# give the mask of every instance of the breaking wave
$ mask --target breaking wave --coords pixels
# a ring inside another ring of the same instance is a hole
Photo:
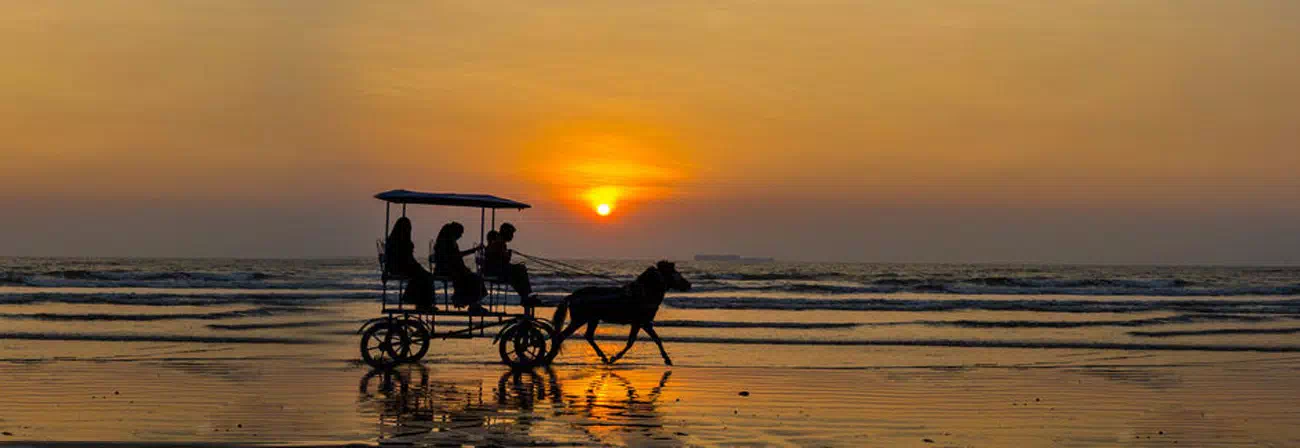
[[[39,292],[37,293],[0,293],[0,304],[63,303],[160,306],[247,304],[290,307],[308,305],[317,302],[345,300],[378,300],[378,294],[373,292],[359,293],[249,293],[227,294],[182,294],[160,293],[87,293]]]
[[[789,282],[777,284],[728,284],[706,283],[697,286],[695,290],[711,292],[728,291],[765,291],[837,294],[879,294],[912,293],[979,295],[1070,295],[1093,296],[1156,296],[1175,297],[1179,296],[1200,297],[1225,296],[1287,296],[1300,295],[1300,284],[1253,286],[1205,287],[1187,280],[1153,280],[1149,281],[1116,279],[1041,281],[984,278],[974,282],[956,281],[887,279],[874,281],[867,284],[846,284],[842,282]]]
[[[218,337],[179,335],[109,334],[55,333],[40,333],[0,332],[0,340],[35,340],[58,341],[91,341],[114,342],[165,342],[188,343],[243,344],[291,344],[295,345],[320,343],[321,341],[297,338],[259,337]]]
[[[201,313],[142,314],[88,313],[0,313],[0,319],[15,319],[49,321],[128,321],[139,322],[173,320],[217,320],[235,318],[275,316],[287,312],[301,312],[309,309],[303,308],[261,307],[255,309]]]
[[[1146,326],[1230,321],[1235,322],[1262,322],[1276,320],[1276,317],[1256,315],[1192,314],[1185,314],[1176,316],[1122,320],[1090,320],[1068,321],[1018,320],[921,320],[862,324],[868,326],[924,325],[924,326],[970,328],[1063,328],[1112,327],[1142,327]]]
[[[754,328],[777,329],[822,329],[853,328],[863,324],[848,322],[762,322],[722,321],[666,320],[653,322],[655,327],[715,328]]]
[[[1154,331],[1132,331],[1127,333],[1134,336],[1151,337],[1199,336],[1218,335],[1249,335],[1272,334],[1293,334],[1300,333],[1300,328],[1240,328],[1218,329],[1192,330]]]
[[[1254,299],[1213,299],[1209,298],[1161,299],[1121,298],[1075,299],[1030,298],[1016,299],[949,298],[942,295],[929,298],[829,298],[740,296],[726,297],[700,296],[667,296],[664,302],[667,307],[686,309],[881,311],[900,311],[923,312],[971,310],[1082,313],[1170,312],[1212,314],[1246,314],[1300,315],[1300,298]],[[299,293],[259,292],[215,294],[187,294],[140,292],[125,293],[79,292],[0,293],[0,304],[61,303],[166,306],[189,305],[249,304],[266,307],[298,307],[334,301],[379,301],[378,292],[362,292],[321,292]],[[565,295],[551,293],[542,295],[545,302],[553,305]],[[509,304],[518,304],[518,298],[510,293],[505,301]]]
[[[986,348],[1065,349],[1119,350],[1130,351],[1193,351],[1238,352],[1294,353],[1300,352],[1300,346],[1288,345],[1243,345],[1221,344],[1162,344],[1140,343],[1012,340],[955,339],[878,339],[862,340],[790,339],[711,337],[670,337],[661,337],[662,342],[681,343],[697,343],[743,345],[791,345],[814,346],[876,346]],[[596,339],[617,341],[623,338],[604,336]]]
[[[796,310],[881,311],[947,311],[970,310],[1084,313],[1116,313],[1166,311],[1177,312],[1255,314],[1300,314],[1300,299],[1249,300],[1177,299],[1147,300],[1142,299],[1070,300],[1040,299],[1010,300],[952,299],[904,299],[882,298],[865,299],[742,297],[670,297],[664,299],[667,305],[677,308],[692,309],[751,309]]]
[[[684,263],[679,267],[699,292],[783,292],[832,295],[917,293],[959,295],[1042,295],[1208,297],[1213,296],[1300,296],[1300,268],[1144,267],[953,265],[889,265],[810,263],[737,264],[711,263],[695,265]],[[378,276],[373,258],[326,260],[256,260],[0,259],[0,286],[116,288],[321,289],[354,291],[378,289]],[[571,261],[588,272],[554,271],[535,265],[532,275],[536,291],[556,293],[609,283],[602,275],[628,282],[648,266],[644,261]]]
[[[249,330],[272,329],[307,328],[335,325],[337,324],[354,323],[359,324],[366,321],[362,320],[326,320],[324,321],[279,322],[263,323],[231,324],[210,324],[205,326],[209,328],[219,330]],[[355,334],[353,331],[345,334]]]

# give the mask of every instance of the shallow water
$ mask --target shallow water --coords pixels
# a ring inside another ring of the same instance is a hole
[[[0,287],[0,425],[3,441],[184,442],[324,444],[399,442],[422,444],[701,445],[730,444],[863,446],[868,445],[1029,446],[1166,445],[1175,442],[1197,446],[1293,446],[1299,444],[1300,344],[1293,342],[1300,322],[1295,295],[1171,295],[1165,283],[1150,295],[786,291],[784,285],[755,290],[716,284],[691,293],[670,295],[657,327],[676,365],[668,369],[646,336],[615,368],[604,367],[582,339],[570,340],[553,368],[513,374],[500,365],[490,339],[438,340],[422,364],[377,373],[358,362],[358,326],[379,313],[375,292],[359,286],[372,275],[365,260],[230,261],[7,260],[9,285]],[[762,276],[757,282],[859,282],[878,271],[935,277],[1085,275],[1056,267],[1007,268],[854,267],[832,276],[826,266],[681,264],[697,285],[741,275]],[[1254,288],[1251,269],[1203,268],[1090,268],[1089,274],[1113,279],[1178,278],[1201,285],[1213,273],[1222,288]],[[628,327],[602,324],[598,342],[608,353],[622,347]],[[1295,273],[1289,270],[1262,270],[1260,283],[1276,289]],[[592,281],[540,275],[550,293]],[[584,264],[628,277],[646,263]],[[48,279],[70,270],[78,273],[62,284]],[[117,285],[100,271],[127,278],[130,285]]]

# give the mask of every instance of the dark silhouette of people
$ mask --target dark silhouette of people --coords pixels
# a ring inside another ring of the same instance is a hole
[[[516,231],[516,227],[509,223],[503,223],[495,238],[489,237],[487,246],[485,250],[484,271],[486,275],[499,278],[509,283],[519,295],[524,306],[536,306],[540,302],[532,291],[529,275],[526,266],[521,263],[511,263],[513,251],[508,248],[508,243],[512,241]]]
[[[478,302],[487,295],[482,279],[465,265],[463,257],[476,252],[482,248],[477,246],[464,251],[460,250],[457,241],[463,236],[464,226],[457,222],[451,222],[442,227],[436,239],[433,256],[435,265],[434,275],[450,277],[454,288],[453,301],[457,306],[469,306],[469,311],[473,313],[482,313],[486,311]]]
[[[433,275],[424,269],[414,256],[414,246],[411,235],[412,231],[411,221],[405,217],[401,217],[395,223],[385,244],[385,270],[392,275],[403,277],[407,278],[408,283],[402,301],[415,304],[417,311],[427,311],[432,309],[433,285]]]

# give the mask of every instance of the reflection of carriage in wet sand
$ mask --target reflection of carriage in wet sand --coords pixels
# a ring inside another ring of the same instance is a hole
[[[512,369],[501,374],[492,387],[486,378],[437,375],[424,365],[415,364],[370,371],[361,378],[358,391],[361,408],[378,418],[381,428],[381,444],[517,446],[541,443],[547,445],[594,445],[681,446],[682,442],[660,415],[660,399],[672,373],[670,369],[660,373],[591,369],[569,372],[562,376],[549,367],[530,369]]]
[[[483,276],[488,293],[481,303],[484,309],[480,311],[458,310],[453,303],[450,287],[453,279],[435,276],[432,306],[420,309],[404,300],[404,291],[410,279],[387,271],[383,241],[378,244],[382,289],[382,317],[369,320],[359,329],[361,356],[366,363],[376,367],[387,367],[406,362],[417,362],[427,354],[434,338],[469,338],[486,335],[486,329],[500,327],[494,338],[502,362],[515,368],[526,368],[549,364],[555,358],[564,339],[585,326],[587,340],[606,363],[614,363],[631,348],[639,331],[645,331],[656,343],[666,364],[672,364],[653,326],[653,319],[669,289],[689,290],[691,286],[680,274],[673,263],[662,261],[648,268],[630,283],[616,287],[590,287],[579,289],[561,301],[553,318],[562,325],[567,317],[573,321],[560,332],[546,319],[536,317],[534,307],[524,303],[515,309],[506,303],[510,288],[505,279]],[[530,209],[528,204],[494,196],[477,194],[441,194],[394,190],[374,196],[385,202],[385,235],[390,231],[394,204],[400,205],[401,216],[405,218],[408,205],[425,205],[478,208],[480,212],[480,247],[485,239],[490,210],[491,225],[495,228],[497,209]],[[631,325],[627,346],[612,357],[607,357],[595,343],[594,338],[597,326],[601,321]],[[573,266],[538,257],[526,256],[530,260],[558,269],[579,269]],[[596,275],[618,283],[622,283],[607,276]],[[480,259],[477,272],[483,272]]]

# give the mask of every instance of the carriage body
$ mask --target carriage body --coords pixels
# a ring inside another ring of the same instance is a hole
[[[487,312],[474,313],[458,309],[452,300],[452,278],[434,275],[432,306],[420,309],[402,299],[409,279],[388,271],[383,237],[377,243],[381,288],[381,316],[369,320],[357,331],[361,335],[360,348],[362,360],[375,367],[387,367],[406,362],[417,362],[424,357],[435,341],[451,338],[470,338],[493,335],[503,362],[514,367],[530,367],[547,363],[554,330],[548,321],[535,317],[533,306],[514,307],[507,302],[512,290],[505,279],[483,276],[488,295],[479,302]],[[404,190],[391,190],[374,196],[385,202],[385,238],[391,229],[395,205],[400,205],[400,216],[405,217],[408,205],[480,208],[480,246],[483,241],[490,211],[493,228],[497,209],[530,209],[528,204],[488,195],[468,194],[427,193]],[[482,259],[476,255],[475,269],[482,275]],[[433,260],[430,255],[429,271],[434,272]]]

